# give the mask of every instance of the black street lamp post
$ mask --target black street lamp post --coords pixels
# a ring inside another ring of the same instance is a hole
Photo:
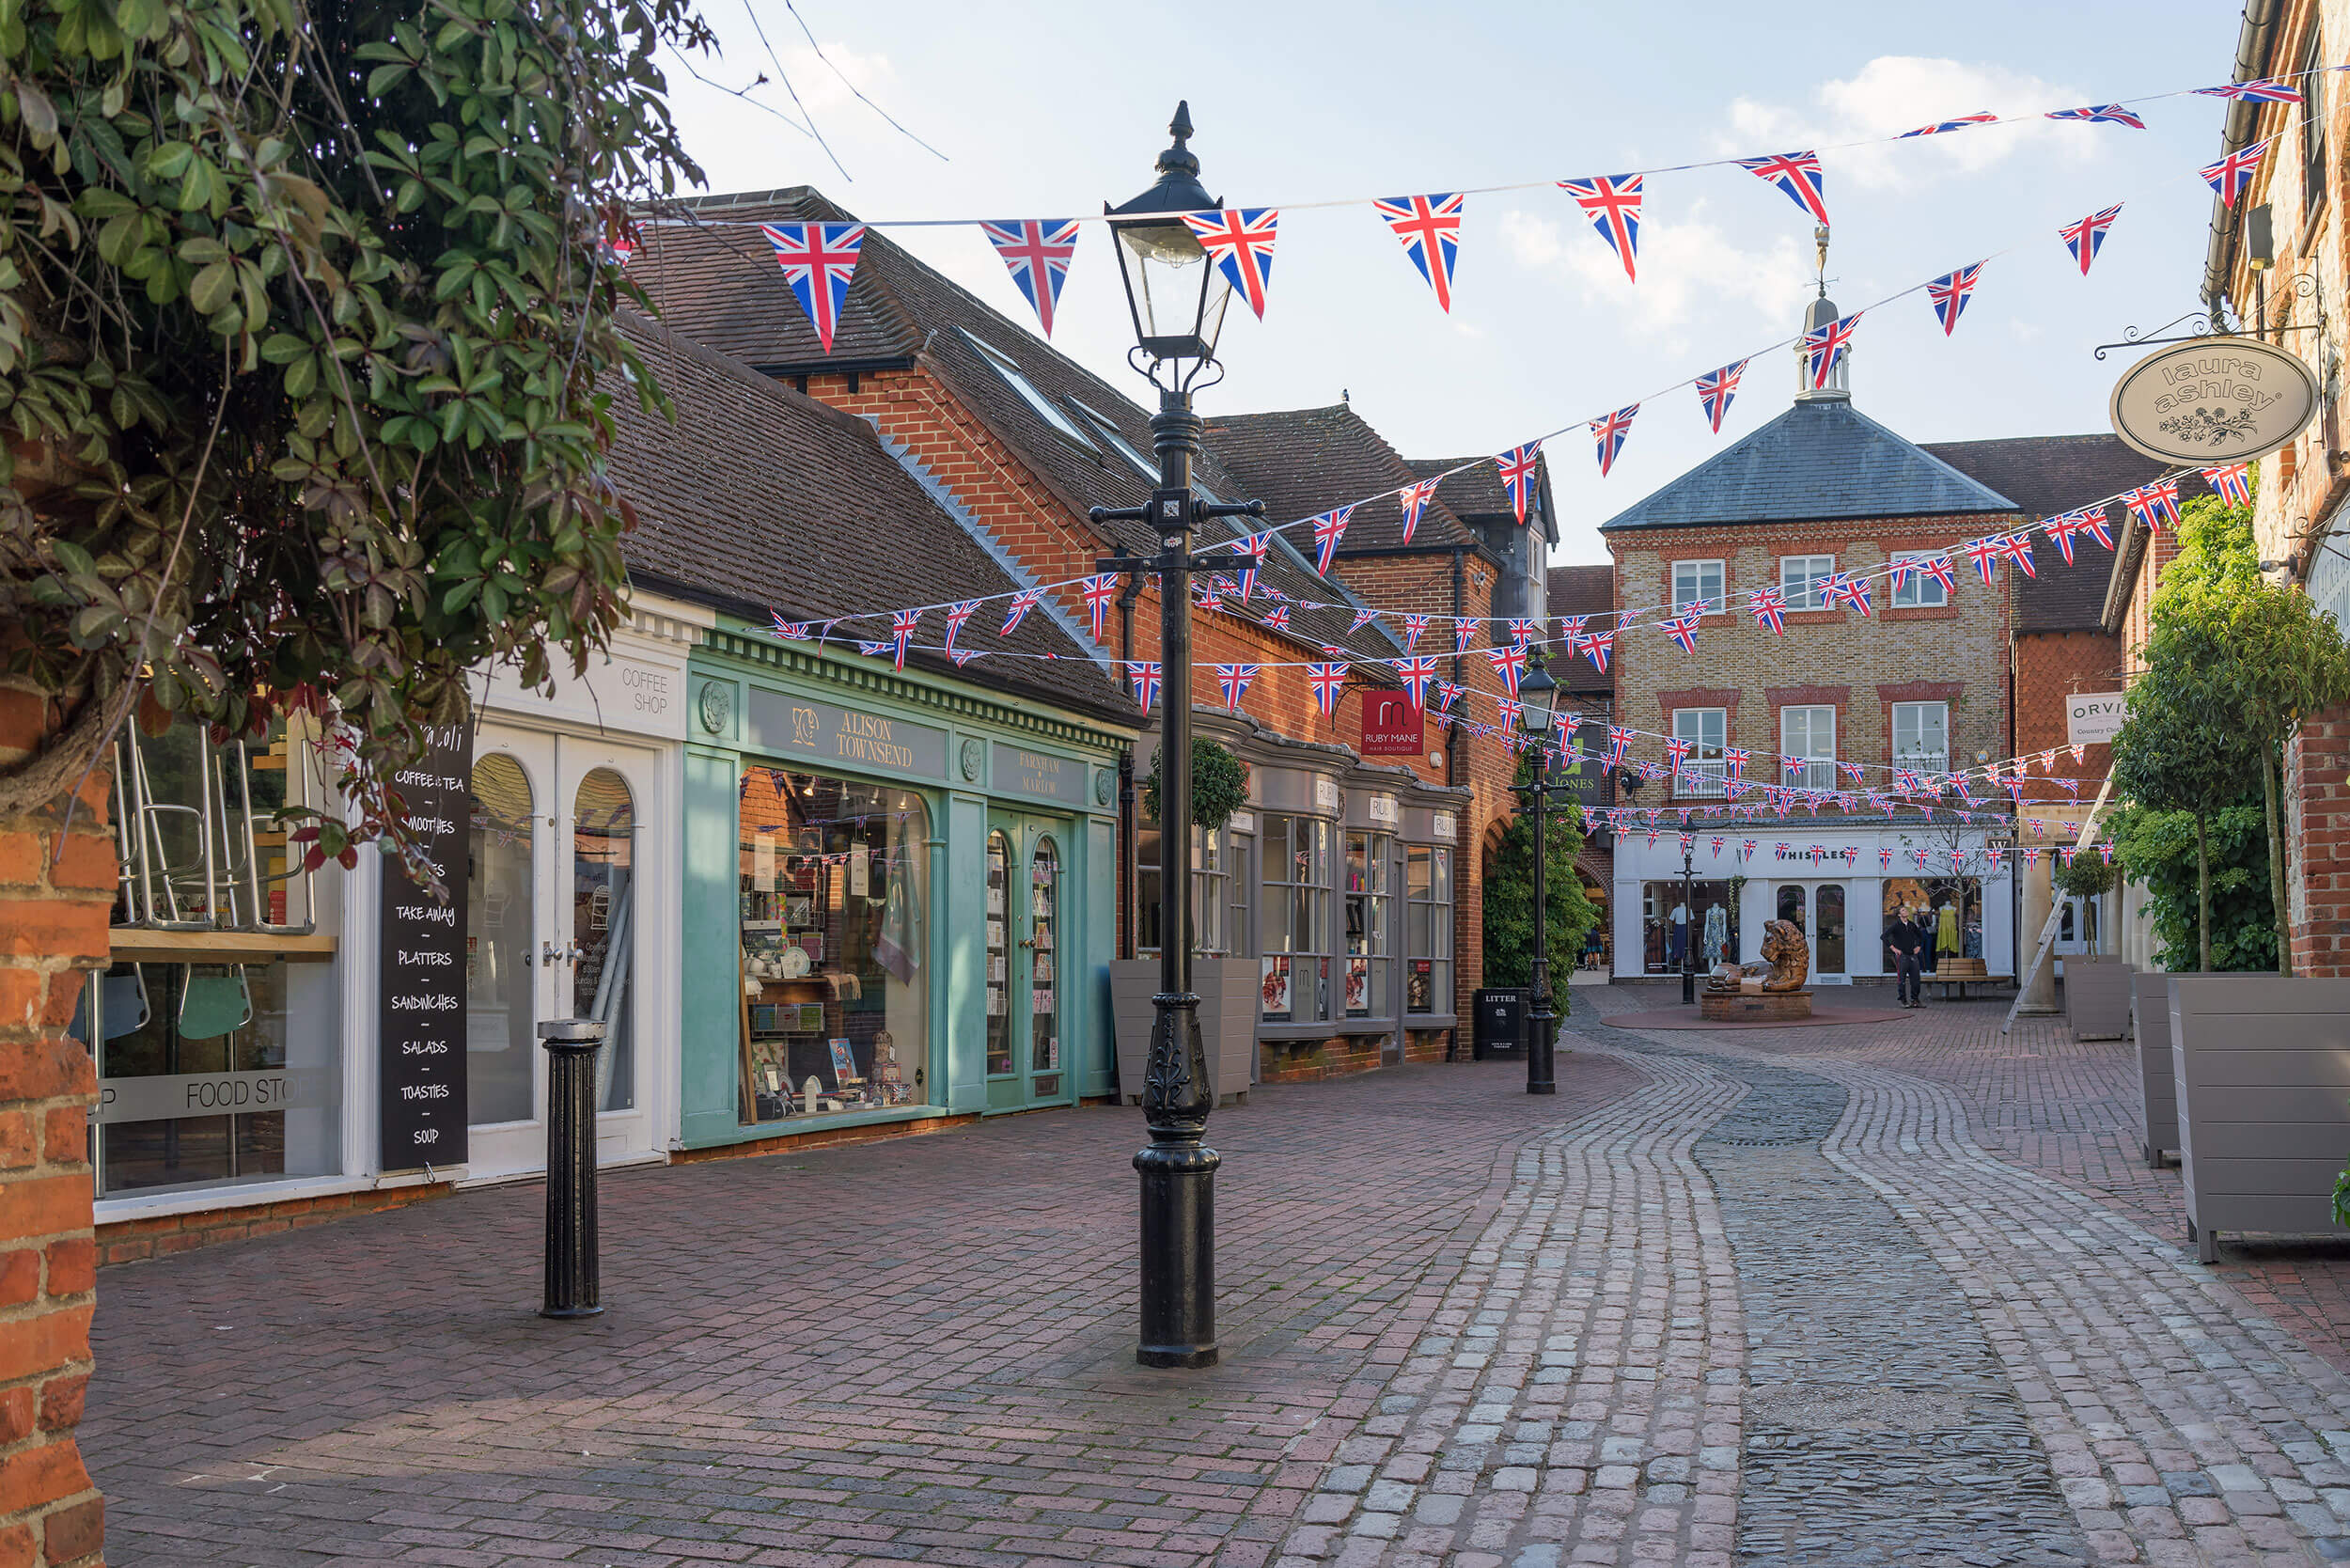
[[[1694,904],[1693,845],[1684,833],[1683,842],[1684,864],[1683,909],[1684,915],[1681,963],[1683,1005],[1695,1005],[1695,986],[1694,951],[1697,935],[1697,916]]]
[[[1191,393],[1215,362],[1214,352],[1230,290],[1180,214],[1221,208],[1198,182],[1198,162],[1184,145],[1193,129],[1184,103],[1169,127],[1174,144],[1157,158],[1158,180],[1148,192],[1120,207],[1107,209],[1137,339],[1129,361],[1161,390],[1160,409],[1151,422],[1160,482],[1144,508],[1091,509],[1093,521],[1148,521],[1157,537],[1156,556],[1098,560],[1096,572],[1150,572],[1159,577],[1161,629],[1160,841],[1162,857],[1161,973],[1141,1099],[1151,1142],[1133,1157],[1140,1178],[1140,1285],[1138,1362],[1152,1367],[1193,1368],[1215,1365],[1214,1177],[1221,1157],[1202,1140],[1214,1101],[1190,975],[1192,793],[1190,572],[1230,566],[1231,556],[1194,557],[1192,533],[1203,519],[1264,515],[1265,503],[1203,504],[1192,493],[1192,464],[1200,447],[1201,422],[1192,411]]]
[[[1547,858],[1547,809],[1552,797],[1572,798],[1574,787],[1553,782],[1547,752],[1537,749],[1531,781],[1513,787],[1525,799],[1520,811],[1532,817],[1533,830],[1534,949],[1530,966],[1531,1002],[1528,1048],[1528,1093],[1539,1095],[1555,1094],[1555,1046],[1558,1019],[1547,947],[1546,862]],[[1557,698],[1556,682],[1547,672],[1543,652],[1535,648],[1528,670],[1519,685],[1527,733],[1546,738],[1551,730]]]

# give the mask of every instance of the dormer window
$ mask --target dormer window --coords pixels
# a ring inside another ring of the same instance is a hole
[[[1062,435],[1089,451],[1099,451],[1099,447],[1075,423],[1030,382],[1010,356],[965,330],[958,328],[961,335],[1038,416]]]

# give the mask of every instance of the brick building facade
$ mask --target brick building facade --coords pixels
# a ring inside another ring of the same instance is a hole
[[[2342,625],[2350,627],[2350,562],[2342,541],[2350,528],[2350,450],[2341,405],[2345,338],[2344,290],[2350,280],[2342,212],[2350,197],[2350,89],[2335,71],[2350,57],[2350,6],[2342,0],[2285,0],[2245,11],[2232,58],[2234,81],[2294,73],[2301,103],[2232,102],[2223,125],[2223,154],[2274,138],[2251,182],[2232,206],[2214,203],[2201,290],[2212,318],[2300,356],[2322,389],[2318,416],[2295,440],[2259,462],[2254,526],[2260,552]],[[2349,760],[2350,710],[2314,715],[2287,745],[2284,756],[2288,906],[2293,972],[2304,976],[2350,975],[2350,880],[2341,872],[2340,846],[2350,828],[2350,797],[2339,783]],[[2132,586],[2141,603],[2160,571],[2156,558]]]
[[[1211,499],[1265,498],[1277,524],[1387,490],[1358,508],[1331,576],[1316,573],[1302,529],[1277,534],[1249,603],[1227,587],[1216,607],[1193,612],[1196,721],[1251,768],[1251,805],[1224,831],[1196,842],[1198,897],[1224,912],[1222,931],[1194,933],[1202,949],[1259,959],[1269,986],[1303,1003],[1261,1026],[1266,1077],[1318,1075],[1447,1051],[1480,975],[1480,839],[1506,805],[1507,755],[1496,742],[1432,727],[1418,755],[1366,758],[1360,752],[1362,693],[1394,690],[1401,627],[1384,617],[1357,625],[1367,608],[1493,615],[1509,568],[1449,504],[1472,477],[1444,482],[1407,545],[1392,490],[1416,478],[1411,467],[1351,415],[1338,435],[1308,441],[1305,466],[1219,425],[1196,466],[1197,489]],[[1136,506],[1156,480],[1147,414],[1124,395],[876,233],[869,233],[830,353],[818,342],[755,223],[846,217],[816,193],[800,188],[700,200],[697,227],[655,226],[633,268],[667,328],[870,421],[894,457],[1025,585],[1058,585],[1092,573],[1101,557],[1153,549],[1150,529],[1089,519],[1089,508]],[[1156,582],[1134,577],[1093,640],[1088,609],[1073,588],[1056,588],[1046,606],[1113,667],[1159,657]],[[1120,903],[1126,950],[1153,951],[1157,831],[1130,796]],[[1305,664],[1345,662],[1350,681],[1335,713],[1319,711]],[[1212,664],[1261,666],[1238,713],[1222,706]],[[1320,896],[1295,904],[1311,933],[1283,930],[1297,867]],[[1474,652],[1456,662],[1462,685],[1489,687],[1491,668]],[[1351,1008],[1367,968],[1395,1004]],[[1203,529],[1197,549],[1246,532],[1239,522]],[[1156,741],[1145,734],[1136,770],[1149,772]]]
[[[1905,809],[1891,821],[1857,796],[1890,786],[1896,766],[1936,774],[2007,756],[2010,744],[2010,601],[1963,582],[1950,593],[1919,573],[1901,591],[1877,579],[1870,616],[1824,603],[1817,585],[1830,573],[1877,573],[1901,554],[1929,555],[2018,524],[2017,504],[1857,412],[1841,384],[1801,392],[1788,412],[1601,525],[1614,561],[1615,610],[1651,624],[1618,640],[1614,686],[1617,723],[1640,732],[1635,756],[1660,757],[1667,735],[1689,742],[1694,766],[1662,781],[1627,780],[1650,831],[1622,834],[1614,851],[1613,949],[1617,978],[1679,973],[1685,951],[1696,967],[1758,958],[1764,921],[1792,918],[1810,936],[1815,979],[1825,983],[1882,976],[1881,927],[1902,905],[1950,910],[1954,942],[1996,974],[2011,970],[2013,915],[2008,870],[1978,855],[1984,833]],[[1749,753],[1747,778],[1826,792],[1798,815],[1726,798],[1724,753]],[[1653,625],[1657,606],[1697,609],[1696,651],[1676,648]],[[1757,622],[1747,596],[1764,588],[1785,594],[1784,636]],[[1914,860],[1924,850],[1939,873],[1956,849],[1970,874],[1930,874]],[[1685,820],[1694,831],[1686,857],[1675,829]]]

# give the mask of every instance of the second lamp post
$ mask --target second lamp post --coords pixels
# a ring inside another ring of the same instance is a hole
[[[1527,1088],[1528,1094],[1547,1095],[1556,1093],[1554,1063],[1558,1016],[1549,964],[1546,876],[1548,808],[1553,800],[1574,798],[1574,786],[1552,781],[1554,767],[1545,750],[1536,749],[1530,782],[1513,787],[1524,799],[1520,812],[1530,817],[1533,827],[1534,943],[1529,976],[1531,993]],[[1543,652],[1537,647],[1519,687],[1527,733],[1548,740],[1557,700],[1557,682],[1548,674]]]

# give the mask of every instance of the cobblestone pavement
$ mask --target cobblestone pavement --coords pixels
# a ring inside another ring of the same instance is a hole
[[[2182,1247],[2175,1178],[2134,1159],[2135,1085],[2125,1045],[2079,1044],[2044,1021],[2001,1038],[1988,1004],[1841,1030],[1631,1034],[1590,1015],[1642,1007],[1649,993],[1578,990],[1556,1102],[1525,1097],[1514,1065],[1431,1066],[1271,1091],[1217,1120],[1227,1365],[1202,1376],[1130,1366],[1134,1117],[1095,1110],[999,1121],[942,1137],[628,1175],[607,1186],[607,1319],[554,1326],[533,1319],[537,1189],[479,1192],[436,1206],[105,1273],[86,1447],[109,1498],[116,1563],[180,1562],[1023,1563],[1231,1564],[1233,1568],[1554,1568],[1566,1563],[1742,1565],[2308,1564],[2350,1559],[2350,1384],[2332,1362],[2350,1335],[2334,1249],[2237,1247],[2214,1269]]]
[[[1612,1058],[1570,1057],[1557,1102],[1525,1096],[1522,1067],[1505,1063],[1415,1066],[1324,1084],[1260,1090],[1256,1105],[1217,1112],[1221,1367],[1209,1373],[1149,1372],[1132,1365],[1136,1113],[1095,1108],[995,1120],[938,1137],[619,1174],[603,1184],[603,1318],[558,1325],[536,1318],[541,1188],[518,1187],[104,1271],[83,1448],[108,1500],[112,1564],[363,1562],[838,1565],[912,1561],[956,1565],[1261,1563],[1293,1523],[1314,1477],[1428,1332],[1447,1289],[1509,1191],[1518,1144],[1647,1081]]]

